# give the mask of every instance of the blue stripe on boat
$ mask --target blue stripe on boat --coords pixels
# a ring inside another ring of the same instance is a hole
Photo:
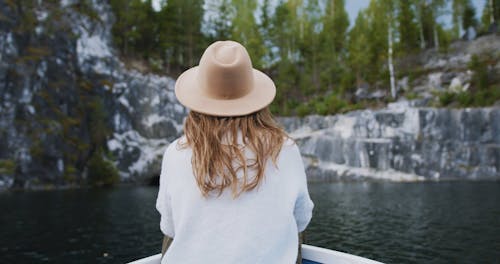
[[[321,264],[321,263],[305,259],[303,259],[302,262],[302,264]]]

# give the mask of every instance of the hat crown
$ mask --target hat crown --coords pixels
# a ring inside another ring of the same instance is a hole
[[[217,50],[216,48],[214,56],[217,61],[222,64],[231,64],[237,60],[237,47],[234,45],[229,44],[227,45],[221,45]]]
[[[199,77],[198,81],[201,89],[205,96],[214,99],[227,100],[236,99],[244,96],[249,93],[254,84],[252,63],[249,55],[246,49],[239,43],[232,41],[217,41],[208,47],[205,51],[200,60],[199,67]]]

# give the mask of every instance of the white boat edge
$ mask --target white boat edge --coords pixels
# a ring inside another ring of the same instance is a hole
[[[304,244],[302,246],[302,258],[305,259],[321,263],[328,264],[332,263],[339,264],[383,264],[383,263],[369,259],[354,255],[338,251],[323,248]]]
[[[361,257],[337,251],[318,247],[304,244],[302,246],[302,257],[305,259],[321,263],[328,264],[383,264],[380,262]],[[160,264],[161,260],[161,254],[157,254],[151,256],[127,263],[130,264]]]

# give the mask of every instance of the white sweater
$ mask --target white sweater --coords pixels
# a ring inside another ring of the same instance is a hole
[[[161,215],[160,228],[165,235],[175,238],[161,262],[170,264],[211,263],[252,263],[296,263],[298,243],[298,233],[304,230],[311,219],[313,204],[309,196],[304,168],[298,147],[293,141],[289,140],[283,145],[276,167],[270,159],[266,166],[264,179],[256,189],[243,193],[237,198],[233,199],[230,190],[225,190],[221,196],[203,197],[197,185],[193,174],[191,162],[192,149],[180,149],[176,144],[185,137],[174,141],[167,149],[163,157],[159,191],[156,206]],[[247,158],[252,154],[246,151]]]

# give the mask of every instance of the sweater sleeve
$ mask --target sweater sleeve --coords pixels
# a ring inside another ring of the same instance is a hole
[[[161,217],[160,222],[160,228],[163,233],[167,236],[174,238],[174,228],[172,214],[171,201],[170,196],[167,189],[167,181],[169,172],[168,163],[168,158],[171,147],[177,142],[172,142],[165,152],[163,156],[159,184],[159,189],[157,198],[156,203],[156,210],[160,213]]]
[[[295,144],[294,148],[293,159],[293,164],[296,164],[296,171],[298,179],[299,188],[297,198],[295,202],[294,212],[294,216],[297,224],[298,231],[301,232],[305,230],[310,221],[312,217],[312,212],[314,205],[309,195],[307,184],[307,179],[302,159],[298,148]]]

